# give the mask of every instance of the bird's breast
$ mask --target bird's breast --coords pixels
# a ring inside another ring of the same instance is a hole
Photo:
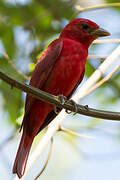
[[[63,39],[63,48],[60,55],[57,60],[56,63],[53,68],[49,78],[45,86],[45,91],[55,95],[64,94],[62,95],[68,96],[71,92],[77,83],[81,75],[85,68],[85,66],[87,55],[87,51],[82,44],[72,40],[65,39],[64,41]]]

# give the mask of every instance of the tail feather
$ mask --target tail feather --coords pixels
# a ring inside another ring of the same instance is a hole
[[[26,135],[26,133],[23,133],[20,143],[17,154],[15,160],[13,168],[13,173],[16,173],[20,179],[24,174],[25,170],[28,157],[30,150],[33,140],[34,139]]]

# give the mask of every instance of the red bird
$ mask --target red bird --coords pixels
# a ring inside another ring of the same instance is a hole
[[[69,23],[63,30],[60,34],[59,38],[53,41],[46,49],[41,56],[37,63],[31,79],[30,81],[30,85],[47,92],[57,96],[57,95],[61,94],[65,96],[69,99],[78,86],[82,80],[84,75],[85,69],[86,60],[88,55],[88,49],[93,40],[99,37],[111,35],[103,29],[99,28],[97,24],[89,20],[85,19],[76,19]],[[27,161],[31,146],[35,136],[53,120],[56,115],[54,111],[54,106],[52,105],[37,99],[27,94],[25,108],[25,112],[22,125],[23,129],[23,133],[22,136],[16,157],[13,168],[13,173],[17,173],[18,177],[21,178],[24,174]]]

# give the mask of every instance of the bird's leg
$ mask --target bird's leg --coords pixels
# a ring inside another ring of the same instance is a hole
[[[57,96],[59,97],[58,98],[61,104],[64,105],[64,104],[67,99],[68,98],[61,94]],[[57,114],[59,114],[59,109],[58,111],[56,106],[54,106],[54,112]]]
[[[59,114],[59,112],[57,108],[59,107],[55,106],[54,105],[54,110],[55,114]]]

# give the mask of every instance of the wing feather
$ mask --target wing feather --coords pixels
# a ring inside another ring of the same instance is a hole
[[[34,70],[33,73],[32,77],[30,81],[30,85],[40,89],[43,90],[44,88],[44,86],[57,60],[61,52],[63,46],[63,42],[58,39],[56,39],[48,46],[42,54],[36,65]],[[36,99],[28,94],[27,93],[25,107],[25,112],[22,125],[23,125],[24,122],[30,109],[33,104],[35,100]]]

